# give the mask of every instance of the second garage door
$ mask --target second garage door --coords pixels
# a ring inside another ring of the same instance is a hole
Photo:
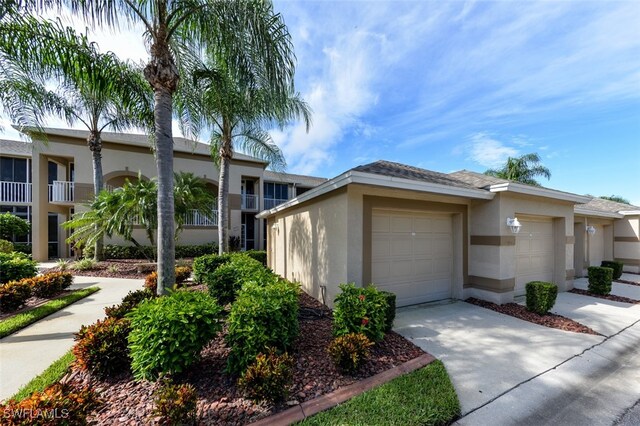
[[[452,291],[453,256],[452,225],[452,215],[380,210],[374,210],[372,217],[372,281],[379,289],[394,292],[397,296],[397,306],[403,306],[450,298]]]
[[[520,219],[522,226],[520,233],[516,235],[516,271],[515,294],[517,296],[524,295],[526,283],[533,281],[542,281],[553,282],[554,270],[554,246],[553,223],[551,219]]]

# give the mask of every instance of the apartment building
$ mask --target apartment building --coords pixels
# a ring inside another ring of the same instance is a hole
[[[35,260],[70,256],[70,248],[65,242],[68,233],[60,226],[76,211],[86,208],[86,204],[93,196],[91,152],[86,145],[87,132],[82,130],[45,128],[46,140],[35,138],[29,141],[0,140],[0,212],[10,212],[30,221],[32,225],[31,234],[14,241],[30,245]],[[278,173],[266,170],[267,164],[262,160],[235,152],[230,169],[229,202],[230,235],[240,238],[242,249],[265,248],[266,222],[255,217],[258,212],[278,205],[324,182],[327,179],[283,173]],[[148,179],[156,176],[156,167],[150,140],[146,135],[118,133],[103,133],[102,163],[106,189],[120,187],[126,179]],[[219,170],[211,160],[209,145],[182,138],[174,138],[174,170],[191,172],[202,178],[213,193],[217,195]],[[178,237],[177,244],[200,244],[218,241],[218,214],[216,205],[212,205],[210,214],[202,214],[195,211],[188,215],[184,229]],[[137,229],[133,236],[140,242],[147,241],[141,229]],[[105,243],[126,244],[123,240],[116,236]]]

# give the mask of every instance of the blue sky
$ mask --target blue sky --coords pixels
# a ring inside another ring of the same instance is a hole
[[[307,134],[301,124],[271,133],[286,154],[290,172],[332,177],[352,167],[381,158],[444,172],[466,169],[480,172],[503,163],[506,157],[537,151],[553,177],[543,185],[580,194],[621,195],[640,206],[640,1],[604,1],[275,1],[275,9],[282,13],[292,35],[298,60],[296,86],[314,110],[312,130]],[[147,57],[138,31],[134,29],[114,33],[98,33],[94,35],[103,50],[112,50],[124,57],[138,59]]]

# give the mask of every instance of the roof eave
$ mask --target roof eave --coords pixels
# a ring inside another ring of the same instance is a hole
[[[640,210],[623,210],[618,212],[624,216],[631,216],[640,215]]]
[[[591,197],[578,195],[555,190],[510,182],[489,185],[489,191],[493,193],[500,192],[510,192],[527,195],[537,196],[571,202],[575,204],[584,204],[591,200]]]
[[[607,212],[605,211],[582,208],[575,206],[574,209],[574,214],[586,216],[591,216],[607,218],[622,218],[623,216],[622,214],[615,212]]]

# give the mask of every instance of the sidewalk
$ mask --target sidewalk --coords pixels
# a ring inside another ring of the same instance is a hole
[[[87,277],[76,277],[72,289],[86,288],[92,286],[98,286],[101,290],[15,333],[0,340],[0,401],[10,397],[33,378],[42,372],[65,353],[73,346],[73,334],[78,331],[81,325],[88,325],[104,317],[104,307],[118,304],[129,291],[141,289],[144,281],[140,279],[126,279]]]

